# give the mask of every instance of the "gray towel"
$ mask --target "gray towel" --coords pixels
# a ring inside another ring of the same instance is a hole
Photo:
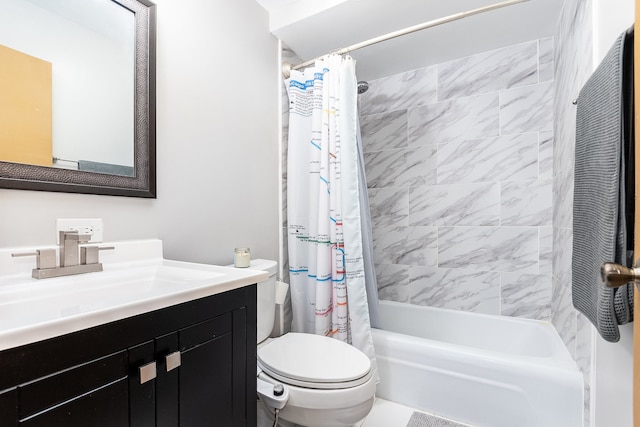
[[[615,262],[629,266],[628,248],[634,239],[627,216],[628,196],[633,196],[633,190],[628,194],[627,170],[633,140],[628,141],[631,127],[628,121],[630,106],[625,107],[626,94],[632,93],[632,78],[629,74],[629,59],[625,52],[633,52],[632,39],[625,32],[616,41],[602,62],[581,90],[578,100],[576,134],[572,272],[573,305],[591,321],[605,340],[615,343],[620,338],[618,325],[632,321],[633,311],[633,285],[628,284],[616,289],[604,288],[600,278],[600,267],[605,262]]]

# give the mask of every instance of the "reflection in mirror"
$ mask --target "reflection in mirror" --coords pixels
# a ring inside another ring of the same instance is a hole
[[[155,197],[155,92],[155,5],[145,0],[0,0],[0,94],[0,128],[6,130],[0,133],[0,187],[126,195]]]
[[[135,21],[132,13],[117,3],[101,0],[2,0],[10,6],[11,13],[0,15],[0,45],[44,63],[51,69],[49,95],[52,110],[50,140],[52,154],[48,166],[85,170],[87,166],[97,163],[127,166],[131,176],[133,169]],[[3,97],[0,101],[3,112],[21,104],[22,96],[38,97],[39,93],[29,93],[29,82],[22,82],[23,92],[9,98]],[[4,147],[20,146],[31,142],[5,134],[0,144]],[[13,56],[0,63],[2,70],[18,62]],[[31,116],[21,117],[23,123],[32,124],[38,111],[31,111]],[[18,73],[13,79],[3,79],[7,82],[28,74],[29,68],[25,66],[26,70]],[[0,157],[4,161],[21,161],[22,159]]]

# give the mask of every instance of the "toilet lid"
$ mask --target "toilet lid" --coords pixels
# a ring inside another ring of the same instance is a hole
[[[258,350],[258,365],[269,375],[285,383],[310,388],[336,389],[354,387],[368,381],[371,376],[371,363],[368,357],[359,350],[348,344],[338,340],[318,335],[298,333],[289,333],[279,338],[274,340]]]

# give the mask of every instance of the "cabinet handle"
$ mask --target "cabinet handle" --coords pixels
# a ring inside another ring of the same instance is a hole
[[[177,368],[181,365],[181,355],[180,351],[177,351],[170,354],[165,357],[166,369],[167,372]]]
[[[139,368],[140,380],[140,384],[143,384],[147,382],[156,378],[156,362],[154,361],[142,366]]]

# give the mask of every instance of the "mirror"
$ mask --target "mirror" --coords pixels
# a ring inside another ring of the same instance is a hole
[[[146,0],[0,0],[0,81],[10,82],[0,97],[0,125],[5,119],[4,135],[0,135],[0,188],[6,188],[144,197],[155,197],[155,5]],[[10,77],[1,75],[11,66],[15,69]],[[17,129],[13,135],[7,131],[13,123]],[[11,91],[15,91],[14,98],[6,95]]]

